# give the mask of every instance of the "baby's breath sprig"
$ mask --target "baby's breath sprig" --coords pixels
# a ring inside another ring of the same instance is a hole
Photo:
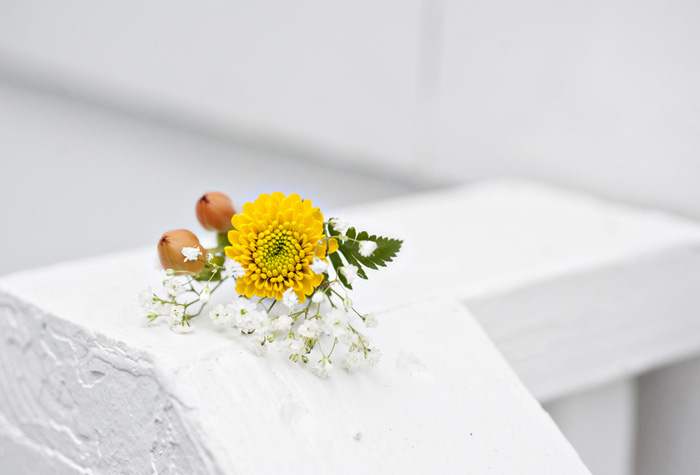
[[[391,262],[400,249],[402,241],[359,232],[342,217],[324,221],[320,210],[295,194],[286,196],[279,192],[261,195],[255,202],[245,204],[242,214],[236,214],[230,199],[221,193],[209,192],[197,202],[197,217],[204,228],[217,232],[217,247],[204,250],[194,233],[184,230],[175,230],[164,234],[159,243],[159,257],[167,275],[158,294],[149,289],[140,293],[140,301],[150,322],[164,316],[175,332],[186,333],[193,329],[191,321],[202,313],[214,292],[227,281],[234,281],[237,296],[228,303],[218,303],[209,310],[209,316],[217,327],[230,327],[249,340],[249,347],[252,352],[263,355],[273,344],[293,362],[309,365],[316,376],[326,378],[331,374],[339,353],[345,352],[341,364],[349,373],[365,365],[375,365],[382,355],[358,328],[376,328],[378,321],[373,313],[361,313],[353,304],[348,292],[356,278],[368,279],[367,269],[375,270]]]

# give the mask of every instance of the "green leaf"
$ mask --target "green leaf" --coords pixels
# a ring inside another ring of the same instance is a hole
[[[363,279],[367,280],[368,278],[360,263],[355,256],[360,251],[355,251],[346,247],[339,247],[339,250],[343,255],[349,264],[351,264],[357,267],[358,271],[357,275]]]
[[[380,267],[385,267],[388,263],[392,261],[401,248],[403,241],[374,235],[370,235],[365,231],[358,232],[354,227],[349,228],[343,238],[330,224],[326,224],[326,230],[328,235],[336,238],[338,242],[338,252],[329,255],[332,264],[335,269],[342,284],[347,288],[352,289],[347,280],[339,271],[343,264],[339,254],[343,256],[344,260],[349,264],[358,267],[358,276],[364,279],[368,279],[365,268],[376,270]],[[371,255],[366,257],[362,256],[359,252],[361,241],[371,241],[377,244],[377,247]]]
[[[367,232],[363,231],[357,234],[353,227],[347,233],[348,237],[354,238],[354,241],[346,240],[339,247],[345,257],[350,253],[354,259],[366,267],[373,269],[378,269],[378,267],[385,267],[387,263],[392,261],[401,248],[403,241],[374,235],[369,236]],[[359,254],[359,241],[371,241],[377,243],[377,248],[370,256],[366,257]],[[355,262],[350,262],[356,265]]]
[[[398,252],[399,252],[404,241],[401,240],[383,237],[370,236],[368,240],[373,241],[377,244],[377,248],[369,257],[365,258],[370,260],[377,265],[382,267],[386,266],[388,262],[391,262]]]

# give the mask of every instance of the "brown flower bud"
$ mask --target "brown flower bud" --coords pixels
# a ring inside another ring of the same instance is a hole
[[[183,229],[178,229],[164,233],[160,239],[158,246],[158,252],[161,264],[164,269],[173,269],[177,271],[187,271],[197,273],[201,272],[205,265],[205,249],[200,243],[197,237],[190,231]],[[202,253],[197,261],[186,260],[182,252],[184,247],[199,248]]]
[[[226,195],[219,192],[212,191],[204,194],[198,201],[196,205],[196,214],[199,221],[206,230],[224,233],[232,229],[231,219],[235,212],[231,199]]]

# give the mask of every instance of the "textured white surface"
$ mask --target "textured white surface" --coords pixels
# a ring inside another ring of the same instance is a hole
[[[205,317],[193,335],[175,335],[163,324],[146,329],[133,295],[154,277],[149,252],[134,252],[13,275],[0,281],[0,316],[8,329],[0,342],[3,364],[0,374],[0,413],[4,414],[3,435],[28,452],[32,450],[70,473],[80,471],[138,473],[272,473],[276,472],[357,473],[493,472],[498,473],[589,473],[549,417],[523,386],[467,311],[456,300],[427,300],[377,315],[381,322],[374,339],[385,355],[379,367],[351,375],[339,372],[327,382],[273,354],[264,358],[251,355],[232,333],[216,331]]]
[[[377,273],[366,287],[359,282],[357,304],[390,307],[422,296],[447,295],[460,298],[470,309],[538,400],[550,400],[700,353],[700,323],[695,310],[700,307],[697,285],[700,280],[700,225],[660,212],[615,204],[577,193],[518,180],[502,180],[445,191],[428,193],[349,210],[346,215],[363,228],[407,239],[401,255],[388,272]]]

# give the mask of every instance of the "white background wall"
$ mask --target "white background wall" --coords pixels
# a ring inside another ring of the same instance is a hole
[[[691,0],[564,3],[539,0],[520,2],[466,2],[443,0],[333,3],[312,1],[251,2],[96,2],[77,0],[53,4],[34,0],[7,0],[0,5],[0,74],[17,82],[30,81],[109,106],[216,131],[241,142],[302,152],[325,162],[341,162],[343,167],[366,168],[431,183],[470,180],[501,174],[519,174],[592,191],[618,199],[657,206],[699,217],[700,137],[700,4]]]

